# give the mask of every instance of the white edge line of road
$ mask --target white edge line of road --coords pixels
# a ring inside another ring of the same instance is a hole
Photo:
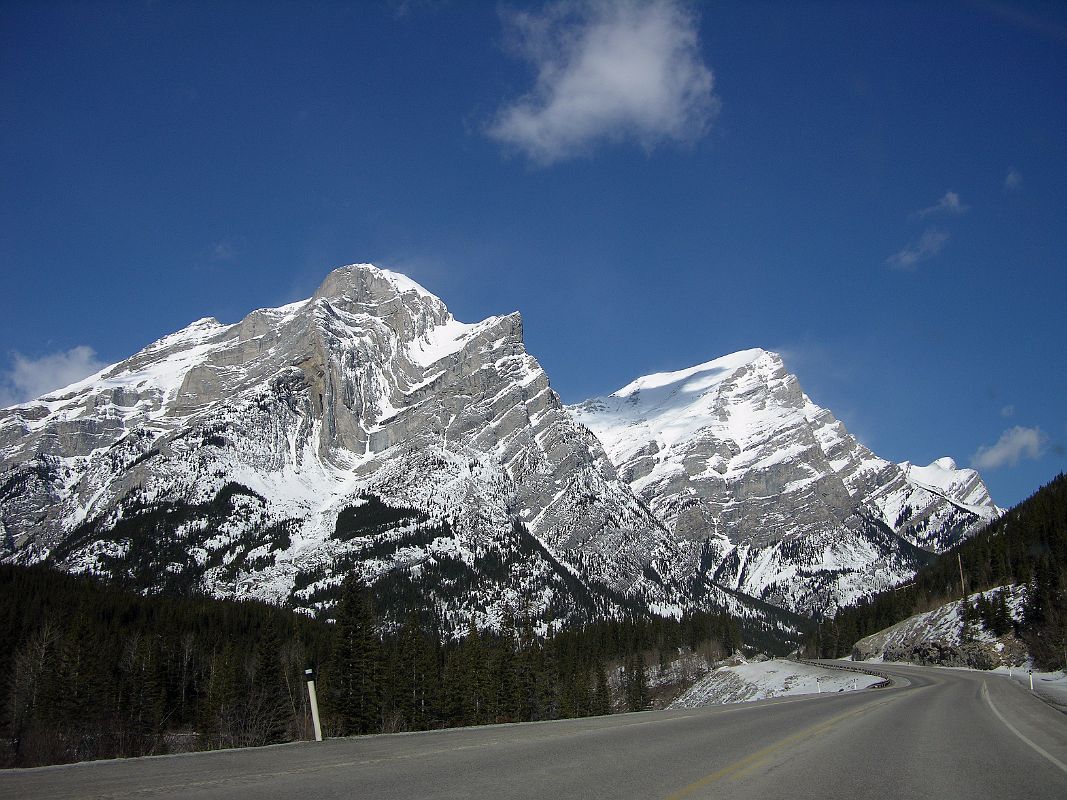
[[[1003,716],[992,702],[986,683],[983,681],[981,692],[983,696],[990,708],[996,716],[1008,729],[1031,748],[1065,773],[1067,773],[1067,765],[1038,745],[1023,734],[1009,722]]]

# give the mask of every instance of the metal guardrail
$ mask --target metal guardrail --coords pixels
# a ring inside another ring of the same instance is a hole
[[[845,671],[849,671],[866,674],[876,677],[882,678],[881,682],[865,687],[869,689],[885,688],[892,685],[892,680],[889,675],[866,668],[836,664],[831,665],[819,662],[798,658],[796,662],[806,664],[812,666]]]

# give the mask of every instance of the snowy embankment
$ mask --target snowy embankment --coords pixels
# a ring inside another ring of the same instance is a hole
[[[866,688],[881,681],[877,676],[831,669],[780,659],[723,666],[709,673],[670,704],[669,708],[694,708],[707,705],[743,702],[783,696],[850,691]]]
[[[1033,692],[1051,705],[1067,713],[1067,675],[1064,671],[1046,672],[1033,671]],[[1012,668],[998,667],[996,672],[1007,675],[1010,679],[1027,688],[1030,686],[1030,676],[1025,668]]]

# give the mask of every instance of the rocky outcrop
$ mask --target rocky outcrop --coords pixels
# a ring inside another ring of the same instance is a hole
[[[998,653],[991,644],[982,642],[971,642],[963,644],[954,644],[942,641],[930,641],[917,643],[902,647],[891,647],[884,652],[884,661],[899,661],[923,665],[959,667],[988,670],[993,669],[1001,664]],[[855,652],[852,660],[863,660],[855,658]]]
[[[965,614],[964,609],[980,607],[978,601],[983,596],[988,600],[1003,593],[1005,605],[1013,619],[1021,620],[1025,588],[1013,585],[1000,587],[917,614],[860,640],[854,645],[851,657],[855,661],[882,660],[946,666],[961,666],[984,669],[1022,664],[1027,658],[1026,647],[1008,630],[996,636],[974,619],[976,613]]]

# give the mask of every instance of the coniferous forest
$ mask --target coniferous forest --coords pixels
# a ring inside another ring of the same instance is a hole
[[[855,642],[910,616],[978,592],[1012,583],[1026,586],[1026,598],[1022,622],[1013,625],[993,598],[976,609],[982,623],[991,630],[1014,627],[1040,669],[1067,668],[1067,475],[1062,474],[979,533],[932,560],[905,586],[868,597],[856,605],[840,610],[833,620],[824,621],[806,641],[807,654],[835,658],[849,655]],[[961,586],[961,566],[965,585]]]
[[[537,635],[521,614],[506,620],[497,634],[471,629],[465,637],[444,641],[433,620],[413,607],[400,625],[384,630],[371,592],[352,577],[345,582],[331,623],[258,602],[234,602],[201,597],[141,596],[84,576],[67,575],[47,568],[4,565],[0,569],[0,671],[3,677],[0,764],[10,767],[254,745],[313,738],[304,669],[314,667],[325,735],[332,736],[583,716],[650,707],[649,669],[687,648],[729,653],[742,644],[736,619],[701,612],[676,620],[650,616],[609,620]]]

